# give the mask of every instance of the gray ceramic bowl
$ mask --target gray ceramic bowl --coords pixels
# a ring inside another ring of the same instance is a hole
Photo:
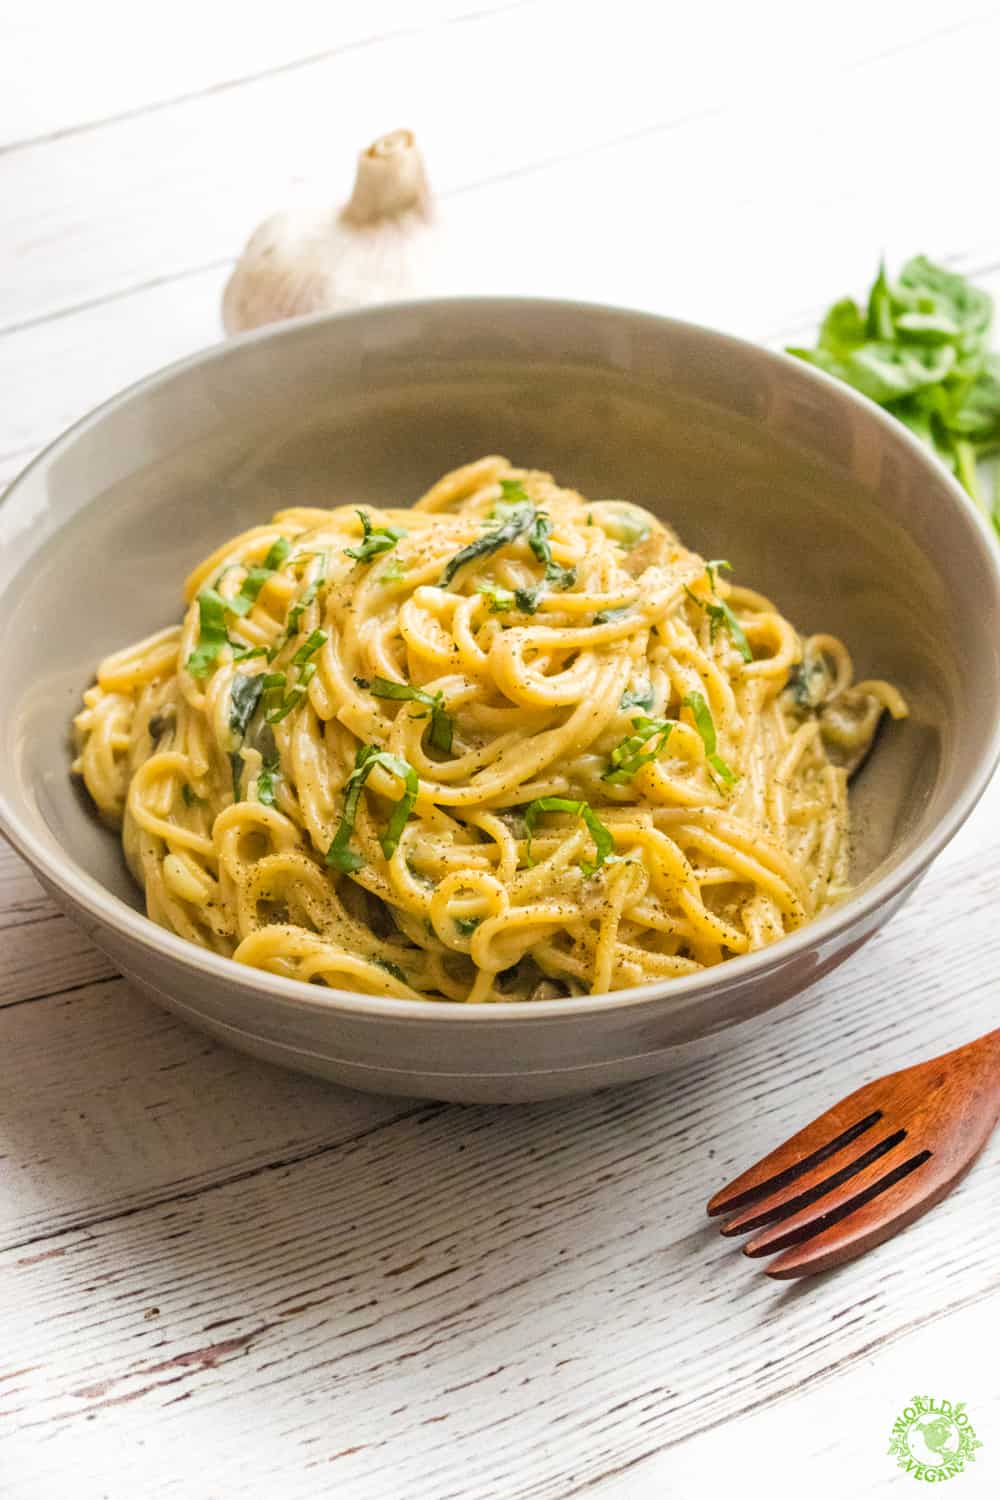
[[[974,806],[998,755],[1000,580],[990,535],[957,486],[909,434],[867,402],[795,361],[703,329],[619,309],[528,300],[462,300],[406,305],[300,322],[209,350],[137,386],[73,428],[18,479],[0,510],[0,824],[58,902],[118,964],[138,990],[227,1041],[265,1058],[365,1089],[462,1100],[519,1100],[556,1095],[656,1073],[799,991],[853,952],[895,911]],[[883,674],[904,688],[913,717],[886,730],[854,789],[856,895],[780,944],[702,975],[600,997],[476,1008],[365,997],[274,978],[200,951],[147,921],[112,836],[99,826],[69,776],[68,722],[100,656],[177,618],[183,575],[222,540],[287,504],[406,503],[446,469],[491,450],[549,471],[586,494],[628,496],[667,517],[694,548],[731,559],[740,577],[772,595],[799,625],[844,636],[862,675]]]

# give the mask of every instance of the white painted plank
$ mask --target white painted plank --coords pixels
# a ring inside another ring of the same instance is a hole
[[[995,1149],[936,1215],[849,1270],[800,1290],[770,1284],[702,1220],[703,1198],[719,1177],[798,1123],[803,1110],[880,1066],[936,1044],[959,1029],[924,985],[955,962],[954,944],[926,942],[914,977],[913,934],[891,963],[852,965],[856,984],[834,1004],[815,1001],[734,1060],[720,1056],[669,1084],[661,1081],[544,1107],[448,1109],[380,1129],[343,1149],[0,1256],[5,1459],[16,1494],[57,1495],[72,1460],[75,1495],[134,1490],[153,1463],[156,1496],[190,1495],[204,1472],[204,1496],[349,1494],[354,1499],[535,1496],[561,1500],[604,1475],[749,1408],[790,1395],[831,1368],[873,1358],[881,1343],[996,1289],[993,1248],[962,1226],[993,1221],[1000,1210],[1000,1160]],[[992,1002],[969,964],[965,1025],[984,1024]],[[992,925],[992,910],[978,915],[975,937]]]
[[[405,34],[504,7],[504,0],[381,0],[376,10],[364,5],[317,4],[315,0],[288,0],[279,11],[264,0],[214,0],[210,6],[195,0],[175,0],[168,6],[138,7],[126,0],[103,0],[88,6],[67,5],[66,0],[33,0],[32,5],[6,9],[0,22],[0,150],[16,142],[80,128],[208,90],[217,91],[258,75],[305,66],[324,55],[376,45],[391,34]]]
[[[296,183],[308,183],[334,203],[344,196],[357,151],[382,130],[406,123],[423,141],[434,183],[446,195],[660,127],[658,139],[618,177],[596,167],[577,176],[572,197],[554,179],[541,216],[494,217],[492,238],[480,209],[463,274],[482,287],[507,276],[507,261],[529,271],[542,256],[542,290],[555,270],[598,263],[610,250],[614,300],[635,301],[632,266],[644,266],[679,293],[689,246],[708,258],[700,281],[739,287],[744,313],[752,307],[759,279],[728,216],[752,183],[773,201],[755,219],[766,238],[770,271],[795,268],[809,247],[799,242],[809,204],[821,200],[826,238],[836,243],[854,220],[877,245],[888,225],[924,216],[940,237],[940,198],[927,184],[948,181],[947,231],[961,245],[982,184],[980,161],[965,143],[992,130],[992,69],[1000,22],[968,0],[942,29],[939,9],[929,4],[848,5],[824,12],[785,3],[754,7],[688,8],[681,27],[673,9],[624,0],[611,13],[565,0],[541,0],[531,11],[503,10],[448,28],[449,46],[433,28],[126,120],[0,157],[0,188],[8,227],[0,245],[0,327],[10,327],[171,275],[231,260],[259,218],[277,209]],[[873,143],[884,138],[887,94],[904,114],[936,99],[936,128],[921,136],[921,151],[897,154],[890,174]],[[865,19],[860,33],[848,24],[852,10]]]
[[[84,1224],[224,1181],[278,1162],[300,1160],[415,1110],[413,1102],[358,1094],[259,1063],[226,1049],[132,994],[120,978],[0,1013],[0,1046],[7,1081],[0,1107],[0,1138],[7,1165],[0,1243],[24,1245],[43,1234]]]
[[[998,1416],[1000,1412],[1000,1371],[995,1352],[1000,1332],[1000,1290],[995,1289],[971,1305],[922,1326],[793,1392],[777,1404],[773,1402],[584,1489],[588,1500],[696,1500],[705,1495],[735,1495],[774,1500],[841,1500],[846,1495],[862,1495],[868,1500],[904,1496],[914,1477],[904,1476],[888,1450],[893,1423],[915,1393],[967,1404],[969,1420],[983,1446],[962,1472],[960,1494],[970,1500],[996,1500]],[[871,1316],[870,1303],[859,1321],[861,1328]]]

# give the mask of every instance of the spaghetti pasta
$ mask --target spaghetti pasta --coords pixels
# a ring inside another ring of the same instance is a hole
[[[76,718],[77,770],[104,819],[121,828],[125,853],[152,919],[192,942],[278,975],[370,993],[473,1003],[606,991],[695,972],[779,939],[845,893],[848,879],[847,777],[868,750],[883,709],[901,718],[907,705],[888,682],[854,684],[849,652],[834,636],[802,637],[764,596],[726,582],[727,563],[703,561],[649,512],[618,500],[587,501],[541,474],[489,456],[446,475],[410,509],[289,509],[218,548],[187,580],[185,620],[104,660]]]

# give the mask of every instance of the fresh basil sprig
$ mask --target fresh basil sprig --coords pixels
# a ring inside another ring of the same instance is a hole
[[[848,297],[832,305],[823,321],[815,348],[791,346],[787,351],[842,380],[889,411],[932,448],[1000,531],[1000,498],[994,496],[992,511],[982,492],[976,469],[977,460],[1000,449],[1000,357],[988,349],[993,310],[991,297],[959,275],[918,256],[905,263],[897,281],[890,283],[883,264],[870,290],[864,310]]]

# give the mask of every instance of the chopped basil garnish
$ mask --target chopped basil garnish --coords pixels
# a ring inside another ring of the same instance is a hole
[[[454,925],[457,931],[460,935],[467,936],[474,932],[481,923],[482,919],[476,915],[471,917],[457,917],[453,919]]]
[[[489,556],[520,537],[532,527],[536,517],[535,507],[529,502],[520,500],[513,504],[502,502],[503,510],[498,506],[495,515],[497,523],[479,538],[462,549],[452,557],[446,565],[438,582],[438,586],[445,587],[450,584],[458,571],[472,561]],[[511,484],[515,482],[509,481],[501,483]]]
[[[186,663],[186,669],[195,678],[204,678],[221,651],[228,643],[225,619],[227,603],[215,589],[209,587],[202,590],[198,595],[199,617],[199,638],[196,648],[189,656]]]
[[[269,655],[268,648],[262,646],[248,647],[229,642],[233,649],[233,659],[236,663],[260,657],[265,657]]]
[[[280,759],[276,756],[264,759],[256,780],[256,792],[257,800],[264,805],[272,807],[275,803],[275,781],[280,777]]]
[[[314,630],[303,644],[292,657],[292,665],[303,665],[307,663],[310,657],[320,650],[327,640],[327,634],[321,630]]]
[[[238,672],[234,674],[231,689],[231,703],[229,717],[229,726],[232,732],[242,740],[246,733],[247,728],[260,700],[264,688],[265,678],[260,674],[252,676]]]
[[[593,625],[600,625],[614,621],[629,614],[632,607],[633,606],[629,605],[600,611],[593,616]]]
[[[238,750],[229,754],[229,759],[232,776],[233,799],[235,803],[239,803],[242,798],[241,785],[244,766],[242,755]]]
[[[576,567],[565,568],[553,561],[551,547],[548,539],[551,532],[551,524],[547,513],[541,512],[537,514],[529,535],[529,545],[536,558],[545,565],[545,582],[558,589],[564,590],[572,587],[576,581]]]
[[[490,612],[495,613],[508,612],[514,608],[516,601],[514,592],[499,585],[483,583],[477,586],[477,591],[488,599]]]
[[[618,784],[627,784],[643,766],[655,760],[662,750],[675,726],[675,722],[671,720],[636,717],[632,721],[635,732],[624,740],[612,751],[610,759],[611,767],[601,779]],[[655,742],[649,751],[642,748],[651,740]]]
[[[183,800],[188,807],[192,807],[198,805],[204,805],[205,800],[196,794],[190,784],[184,783],[181,789]]]
[[[408,534],[405,529],[389,527],[373,527],[368,513],[359,509],[357,513],[362,523],[363,535],[360,547],[343,549],[347,555],[361,563],[367,563],[383,553],[392,549],[400,539]]]
[[[362,867],[364,859],[347,847],[354,829],[361,792],[372,770],[379,765],[400,779],[404,786],[404,794],[395,805],[384,835],[380,839],[384,857],[389,859],[397,846],[405,824],[416,801],[419,785],[417,774],[407,762],[373,745],[360,746],[356,754],[355,765],[346,782],[344,806],[340,824],[326,855],[326,864],[348,874]]]
[[[378,956],[372,956],[371,961],[391,975],[401,983],[408,984],[407,976],[401,967],[391,960]]]
[[[533,800],[525,809],[524,820],[526,839],[525,862],[530,866],[535,863],[531,855],[532,834],[539,815],[545,812],[564,812],[583,819],[594,841],[597,857],[595,863],[581,862],[581,868],[585,874],[591,875],[603,865],[614,849],[614,837],[585,800],[576,801],[556,796],[548,796]]]
[[[690,599],[700,608],[704,609],[710,620],[710,639],[713,643],[720,627],[725,626],[729,633],[734,644],[745,662],[754,661],[753,653],[743,628],[728,604],[716,596],[715,602],[704,600],[697,595],[689,588],[685,586],[685,591]],[[715,560],[706,563],[706,571],[713,593],[716,589],[715,570],[720,569],[731,570],[731,565],[723,560]]]
[[[377,581],[382,584],[399,581],[405,576],[406,566],[398,558],[394,558],[380,574]]]
[[[633,687],[627,690],[622,697],[620,704],[620,709],[640,708],[648,711],[653,706],[654,696],[652,685],[648,680],[641,680]]]
[[[602,529],[625,550],[630,550],[649,537],[651,528],[648,522],[636,512],[626,510],[602,516],[600,522]]]
[[[291,544],[283,537],[278,537],[271,547],[262,565],[248,569],[238,594],[227,602],[227,607],[235,614],[242,616],[248,612],[256,600],[264,585],[282,565],[289,554]]]
[[[430,723],[429,740],[432,745],[446,754],[451,752],[453,737],[453,720],[444,708],[443,693],[439,690],[432,694],[404,683],[399,683],[377,676],[370,681],[363,678],[355,678],[356,684],[378,698],[403,701],[412,701],[426,706],[430,711]]]
[[[683,706],[688,707],[693,715],[695,725],[705,748],[707,761],[726,785],[733,785],[738,778],[717,753],[717,739],[714,721],[703,694],[697,691],[691,691],[683,698]]]

